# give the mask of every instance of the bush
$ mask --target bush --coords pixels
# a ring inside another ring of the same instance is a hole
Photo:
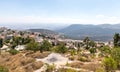
[[[9,72],[9,71],[6,67],[2,66],[0,66],[0,72]]]
[[[46,51],[50,51],[50,48],[52,48],[52,44],[50,43],[48,42],[50,41],[44,40],[41,45],[40,48],[40,52]]]
[[[87,58],[85,57],[81,57],[77,60],[79,60],[83,62],[89,62],[91,61]]]
[[[91,48],[90,50],[89,48],[90,53],[95,53],[96,51],[96,49],[95,48]]]
[[[69,58],[70,60],[74,60],[75,59],[74,56],[70,56]]]
[[[111,50],[109,46],[105,46],[101,48],[100,49],[100,50],[103,55],[104,56],[108,56],[111,52]]]
[[[9,49],[9,53],[13,55],[17,54],[18,53],[20,52],[15,49],[11,49],[10,51]]]
[[[74,56],[76,54],[76,50],[74,49],[70,51],[71,56]]]
[[[120,48],[114,48],[111,52],[111,56],[117,63],[119,67],[120,59]]]
[[[111,57],[107,57],[103,60],[103,64],[105,68],[106,72],[111,72],[115,70],[116,68],[117,70],[117,62]]]
[[[65,44],[63,43],[59,43],[61,44],[57,46],[57,51],[55,52],[61,53],[65,53],[69,50],[65,47]]]
[[[98,68],[94,71],[97,72],[105,72],[104,68],[100,67],[102,68]]]
[[[5,40],[5,43],[10,43],[10,40]]]
[[[40,46],[39,43],[35,42],[31,42],[26,45],[26,50],[30,50],[35,52],[40,50]]]
[[[52,65],[46,64],[47,68],[46,72],[51,72],[55,71],[55,65],[54,64]]]

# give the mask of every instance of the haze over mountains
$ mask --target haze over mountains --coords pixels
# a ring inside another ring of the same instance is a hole
[[[101,41],[108,41],[113,39],[113,34],[114,36],[115,32],[120,33],[120,24],[111,25],[109,24],[93,25],[87,25],[77,24],[73,24],[69,26],[60,30],[57,31],[61,33],[62,33],[69,37],[69,38],[78,39],[82,39],[87,36],[94,40]]]
[[[6,24],[2,23],[4,24],[0,23],[0,27],[6,27],[12,29],[22,30],[31,29],[43,29],[56,30],[61,29],[68,26],[68,24],[52,23],[4,23]]]
[[[51,30],[45,29],[29,29],[29,31],[34,32],[39,32],[44,35],[58,35],[59,33]]]

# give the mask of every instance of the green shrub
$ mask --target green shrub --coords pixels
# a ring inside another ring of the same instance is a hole
[[[93,58],[93,60],[96,56],[96,54],[91,54],[91,58]]]
[[[74,60],[74,56],[70,56],[69,58],[70,60]]]
[[[18,53],[20,52],[15,49],[11,49],[10,51],[9,49],[9,53],[13,55],[17,54]]]
[[[64,43],[60,43],[57,47],[57,48],[56,52],[61,53],[66,53],[68,51],[68,47],[67,49]]]
[[[41,43],[40,50],[40,52],[46,51],[50,51],[50,50],[52,47],[52,45],[49,41],[45,40]]]
[[[60,70],[59,68],[57,72],[79,72],[73,69],[70,69],[60,68]]]
[[[54,64],[52,65],[46,64],[47,67],[46,72],[51,72],[55,71],[55,65]]]
[[[103,64],[105,68],[106,72],[111,72],[115,70],[116,68],[117,70],[117,62],[111,57],[107,57],[103,60]]]
[[[96,49],[95,48],[91,48],[90,50],[89,48],[90,53],[95,53],[96,51]]]
[[[113,48],[111,52],[111,56],[117,63],[119,67],[120,65],[120,48]]]
[[[70,51],[71,56],[74,56],[76,54],[76,50],[74,49]]]
[[[0,66],[0,72],[9,72],[9,71],[6,67],[2,66]]]
[[[77,60],[79,60],[83,62],[89,62],[91,61],[87,58],[85,57],[81,57]]]
[[[3,42],[7,43],[10,43],[10,40],[6,40]]]
[[[111,50],[109,46],[105,46],[101,48],[100,49],[100,50],[103,56],[109,56],[107,55],[111,54]]]
[[[40,46],[39,43],[33,41],[33,42],[28,43],[26,46],[26,50],[30,50],[35,52],[40,50]]]

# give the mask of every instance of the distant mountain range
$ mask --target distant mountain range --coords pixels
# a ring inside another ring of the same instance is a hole
[[[68,37],[74,39],[83,39],[87,36],[94,40],[101,41],[108,41],[113,39],[113,34],[114,36],[115,32],[120,33],[120,24],[116,24],[114,25],[108,24],[94,25],[87,25],[77,24],[73,24],[65,28],[58,30],[57,31],[57,32],[62,33]]]
[[[45,35],[57,35],[61,33],[63,35],[65,35],[65,37],[73,39],[80,39],[81,40],[88,36],[89,37],[93,40],[100,41],[108,41],[113,40],[113,37],[115,33],[120,33],[120,24],[113,24],[115,25],[107,24],[93,25],[92,24],[90,25],[91,24],[86,25],[80,24],[74,24],[64,27],[61,28],[63,29],[55,29],[51,30],[49,29],[39,28],[39,25],[38,28],[32,28],[28,30],[34,32],[39,32]]]
[[[48,35],[46,36],[52,35],[56,35],[60,34],[56,32],[51,30],[45,29],[29,29],[29,31],[34,32],[38,32],[44,35]]]
[[[56,23],[8,23],[4,24],[0,23],[0,27],[6,27],[12,29],[22,30],[31,29],[43,29],[54,30],[58,30],[63,28],[69,26],[68,24]]]

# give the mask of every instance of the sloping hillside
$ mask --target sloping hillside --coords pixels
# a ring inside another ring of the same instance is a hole
[[[64,34],[70,38],[77,39],[82,39],[87,36],[94,40],[98,40],[105,41],[112,40],[112,38],[115,32],[116,32],[120,33],[120,25],[119,24],[115,25],[106,24],[98,25],[84,25],[79,24],[75,24],[71,25],[63,29],[57,31]]]
[[[58,33],[54,31],[45,29],[29,29],[29,31],[34,32],[39,32],[44,35],[57,35]]]

